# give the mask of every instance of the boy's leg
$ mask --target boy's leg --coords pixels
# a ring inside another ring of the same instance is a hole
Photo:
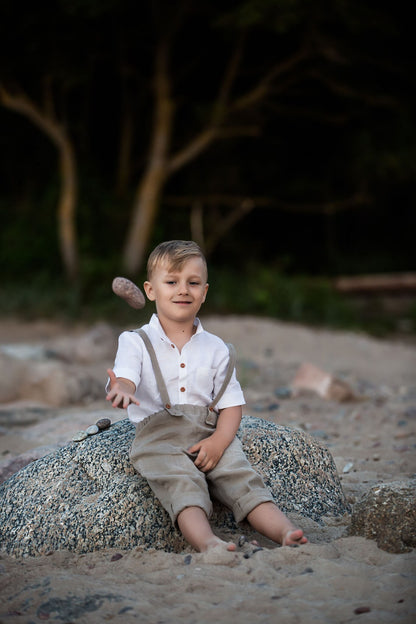
[[[236,551],[236,544],[225,542],[215,535],[212,530],[205,512],[201,507],[187,507],[177,516],[177,523],[182,534],[191,546],[200,552],[204,552],[213,547],[222,546],[229,551]]]
[[[266,537],[284,546],[291,546],[305,544],[308,540],[304,535],[302,530],[296,528],[274,503],[270,502],[266,502],[260,504],[256,507],[247,515],[247,519],[253,528]]]

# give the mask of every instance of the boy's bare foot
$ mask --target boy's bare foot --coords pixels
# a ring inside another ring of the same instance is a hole
[[[236,551],[237,546],[233,543],[224,541],[216,536],[208,542],[205,549],[200,551],[200,554],[196,557],[200,557],[200,561],[206,564],[223,565],[232,566],[236,565],[237,556]]]
[[[204,550],[201,550],[201,552],[207,552],[212,549],[216,548],[226,550],[230,552],[234,552],[237,548],[235,544],[231,542],[226,542],[222,540],[218,537],[214,536],[213,538],[208,541]]]
[[[302,544],[306,544],[308,541],[304,535],[302,529],[290,529],[285,535],[282,541],[282,546],[298,546]]]

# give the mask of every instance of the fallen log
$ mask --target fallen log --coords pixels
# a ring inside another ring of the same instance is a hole
[[[343,293],[402,293],[416,291],[416,273],[410,272],[404,273],[393,273],[353,276],[351,277],[340,277],[335,280],[334,285],[337,291]]]

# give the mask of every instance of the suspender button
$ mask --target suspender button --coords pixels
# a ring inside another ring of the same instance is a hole
[[[166,409],[170,409],[171,407],[171,406],[168,402],[165,406]]]

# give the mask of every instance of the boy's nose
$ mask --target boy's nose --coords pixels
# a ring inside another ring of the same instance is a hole
[[[178,288],[178,294],[187,294],[188,290],[187,284],[186,282],[184,283],[179,283]]]

